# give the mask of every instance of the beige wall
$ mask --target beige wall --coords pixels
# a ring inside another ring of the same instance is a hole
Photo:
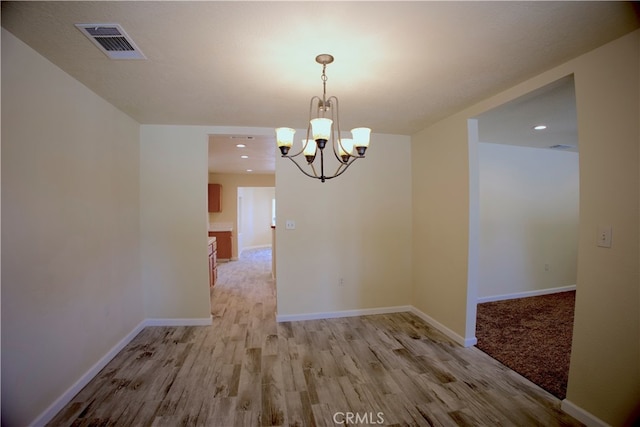
[[[640,184],[638,159],[640,140],[640,125],[637,119],[640,109],[638,93],[640,85],[640,31],[632,34],[575,60],[575,74],[580,152],[580,235],[578,265],[578,288],[570,374],[567,398],[613,425],[620,424],[631,407],[640,403],[640,367],[638,363],[640,351],[640,308],[637,297],[640,283],[638,260],[639,209],[638,190]],[[596,247],[595,240],[599,223],[613,225],[613,246],[609,249]]]
[[[31,423],[123,338],[144,319],[140,274],[139,251],[138,124],[2,29],[2,245],[5,249],[2,258],[2,424],[20,426]]]
[[[298,315],[405,305],[411,304],[411,183],[408,165],[410,161],[410,138],[405,136],[372,134],[370,147],[365,159],[357,161],[344,175],[324,183],[304,176],[289,160],[278,157],[276,162],[277,238],[277,293],[278,315]],[[295,220],[296,230],[285,230],[285,220]],[[339,278],[344,278],[343,287],[339,286]]]
[[[140,132],[140,206],[142,281],[145,299],[145,310],[147,318],[176,319],[202,319],[210,317],[207,239],[207,165],[208,149],[207,136],[200,127],[178,126],[142,125]]]
[[[232,254],[233,258],[238,258],[238,250],[239,246],[238,242],[237,229],[238,214],[237,209],[237,193],[239,187],[275,187],[275,174],[221,174],[209,173],[209,183],[218,183],[222,185],[223,189],[223,198],[222,202],[223,206],[222,212],[218,213],[209,213],[209,223],[218,222],[233,224],[234,229],[233,233]],[[273,134],[273,129],[269,129],[269,135]],[[260,132],[260,129],[253,129],[254,132]]]
[[[639,155],[640,31],[631,34],[540,75],[504,92],[449,117],[412,136],[414,225],[414,305],[457,333],[469,336],[467,313],[476,312],[467,301],[467,282],[469,219],[468,150],[467,119],[572,73],[575,77],[580,155],[580,216],[576,311],[567,401],[612,425],[620,425],[640,398],[640,358],[639,249]],[[613,224],[614,243],[611,249],[597,248],[596,243],[597,224]]]
[[[468,338],[465,329],[467,302],[467,262],[469,210],[469,181],[466,118],[456,116],[438,123],[412,136],[411,165],[412,176],[413,230],[413,306],[464,338]]]
[[[479,182],[480,224],[478,297],[492,299],[553,288],[576,285],[579,212],[579,153],[500,144],[480,143],[478,147],[479,157]]]

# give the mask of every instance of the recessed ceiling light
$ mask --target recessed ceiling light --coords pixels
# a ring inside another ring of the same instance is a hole
[[[547,129],[547,126],[545,125],[537,125],[532,128],[535,130],[542,130]]]
[[[252,172],[254,170],[250,169],[245,170],[248,172]]]
[[[250,157],[246,155],[242,155],[241,158],[246,159],[248,159]]]
[[[244,144],[237,144],[236,147],[239,148],[244,148],[247,146]]]

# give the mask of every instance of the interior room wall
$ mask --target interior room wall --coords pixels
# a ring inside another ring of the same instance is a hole
[[[2,256],[2,426],[28,426],[145,318],[140,281],[138,150],[139,125],[2,28],[2,245],[5,249]]]
[[[479,300],[489,298],[493,300],[555,288],[576,285],[579,212],[579,153],[481,142],[478,146],[479,162],[480,238],[478,296]]]
[[[419,310],[465,339],[475,337],[475,331],[466,331],[468,242],[469,206],[469,172],[466,117],[455,116],[439,122],[413,135],[411,153],[413,224],[412,256],[413,260],[413,305]]]
[[[578,287],[570,373],[567,398],[570,403],[586,409],[612,425],[619,425],[640,400],[640,310],[637,297],[640,283],[638,259],[639,220],[640,216],[638,194],[640,183],[639,159],[640,123],[637,119],[640,111],[640,30],[633,33],[577,59],[575,76],[578,113],[578,129],[580,149],[580,233],[578,263]],[[612,225],[614,238],[612,248],[601,248],[596,245],[598,225]]]
[[[576,310],[568,390],[563,408],[577,416],[593,417],[612,425],[622,425],[640,398],[640,361],[639,240],[639,156],[640,30],[617,40],[539,75],[434,124],[412,136],[412,168],[414,235],[414,305],[446,326],[467,337],[475,332],[468,328],[472,303],[467,300],[467,281],[469,221],[468,146],[467,121],[488,110],[573,73],[575,78],[580,156],[580,213]],[[596,247],[597,224],[613,225],[614,243],[610,249]]]
[[[219,222],[226,223],[230,223],[234,225],[234,229],[232,241],[232,256],[237,259],[239,246],[238,242],[237,229],[238,214],[237,205],[237,193],[239,187],[275,187],[275,174],[223,174],[209,173],[209,183],[218,183],[222,185],[222,212],[218,213],[209,213],[209,223]],[[242,128],[249,132],[272,135],[274,131],[271,129],[266,130],[267,134],[259,128]]]
[[[244,249],[260,247],[271,246],[272,234],[271,228],[272,218],[272,201],[275,197],[275,187],[240,187],[238,190],[238,198],[242,197],[242,211],[239,207],[238,234],[238,251],[240,252]]]
[[[200,127],[155,125],[141,125],[140,130],[140,218],[142,279],[145,301],[145,311],[147,318],[166,319],[197,319],[202,322],[210,317],[208,257],[207,244],[207,171],[208,142]]]
[[[277,243],[277,308],[279,316],[292,316],[405,305],[411,303],[411,200],[410,159],[410,139],[406,136],[372,134],[370,147],[364,159],[356,161],[343,175],[325,183],[306,177],[287,159],[276,157]],[[285,220],[295,220],[295,230],[285,230]]]

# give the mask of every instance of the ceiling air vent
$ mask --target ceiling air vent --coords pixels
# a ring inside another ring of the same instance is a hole
[[[75,24],[76,27],[100,49],[107,56],[112,59],[147,59],[129,36],[126,33],[119,24],[97,24]]]

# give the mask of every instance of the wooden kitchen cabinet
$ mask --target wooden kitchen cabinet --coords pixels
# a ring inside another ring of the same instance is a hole
[[[209,231],[208,234],[210,236],[215,236],[217,244],[217,255],[218,259],[223,260],[230,260],[232,257],[232,231]]]
[[[216,240],[209,243],[209,269],[210,287],[214,286],[217,280],[217,244]]]
[[[208,184],[208,212],[213,213],[217,213],[222,212],[222,184]]]

